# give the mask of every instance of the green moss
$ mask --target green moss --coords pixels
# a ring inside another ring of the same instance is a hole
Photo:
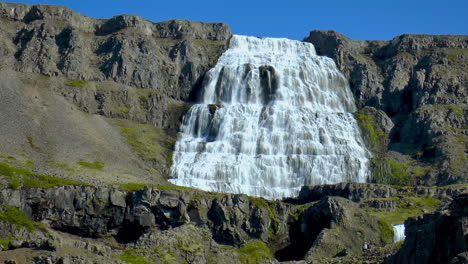
[[[88,82],[78,79],[68,79],[67,82],[68,85],[76,87],[84,87],[87,83],[88,85]]]
[[[397,200],[397,208],[392,211],[385,211],[373,209],[368,209],[370,214],[377,217],[381,220],[387,223],[392,224],[402,224],[406,220],[411,217],[417,216],[422,214],[425,212],[431,212],[436,210],[440,205],[440,200],[430,197],[415,197],[407,196]]]
[[[23,228],[23,227],[30,231],[34,231],[41,227],[42,230],[43,226],[40,224],[32,221],[28,218],[24,212],[19,209],[16,208],[8,205],[2,205],[0,209],[0,221],[7,222],[13,224],[15,224],[17,229]]]
[[[460,107],[456,105],[444,105],[445,108],[449,110],[454,112],[458,118],[463,118],[464,114],[463,116],[463,109]]]
[[[142,256],[136,255],[126,252],[126,253],[118,257],[120,259],[125,262],[131,264],[149,264],[154,263],[147,258]]]
[[[278,229],[280,223],[275,209],[271,207],[268,201],[263,198],[251,197],[250,198],[250,203],[256,207],[262,209],[267,210],[269,217],[272,220],[271,225],[269,229],[269,234],[270,238],[274,237],[275,234]]]
[[[239,254],[239,260],[244,264],[252,264],[259,263],[265,260],[271,259],[275,258],[274,257],[267,245],[262,242],[258,240],[254,240],[254,241],[249,242],[242,247],[236,250]]]
[[[125,120],[114,119],[113,122],[118,129],[121,135],[125,138],[136,154],[144,160],[151,161],[165,162],[168,163],[172,150],[169,148],[173,148],[166,142],[173,140],[172,137],[168,136],[165,132],[153,126],[146,124],[141,124]]]
[[[0,163],[0,175],[3,175],[9,184],[9,187],[13,189],[17,189],[22,186],[26,188],[32,188],[36,187],[43,188],[50,188],[55,186],[72,185],[85,185],[84,183],[76,181],[65,179],[58,178],[42,174],[34,173],[26,169],[16,168],[4,163]]]
[[[378,227],[382,237],[383,241],[388,244],[393,242],[394,235],[394,231],[393,227],[390,223],[385,220],[381,219],[379,219],[378,222]]]
[[[79,159],[81,160],[77,162],[78,165],[91,169],[98,170],[102,170],[104,166],[104,164],[103,163],[99,161],[89,162],[82,159]]]
[[[380,129],[376,126],[374,118],[370,116],[360,113],[355,113],[354,115],[361,129],[368,138],[368,140],[370,147],[373,151],[378,153],[386,151],[386,147],[387,135]]]
[[[12,240],[11,238],[8,238],[4,239],[0,239],[0,246],[2,246],[3,250],[8,250],[10,245],[10,243]]]
[[[431,168],[419,165],[414,161],[398,161],[392,158],[381,158],[377,157],[371,159],[371,167],[373,178],[374,183],[391,185],[402,186],[409,186],[414,184],[416,178],[425,176],[430,172]]]
[[[440,187],[439,188],[447,189],[458,188],[468,188],[468,184],[451,184],[453,185],[448,185]]]
[[[167,190],[184,191],[196,191],[201,192],[198,190],[193,188],[181,186],[176,185],[169,183],[165,185],[156,185],[157,189],[162,190]],[[209,194],[209,192],[206,193]]]

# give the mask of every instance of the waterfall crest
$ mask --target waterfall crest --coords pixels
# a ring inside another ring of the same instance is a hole
[[[345,78],[338,70],[332,59],[316,55],[314,46],[309,43],[284,39],[260,38],[234,35],[230,43],[230,47],[220,58],[215,67],[208,72],[204,80],[198,102],[184,116],[175,148],[171,170],[171,183],[217,192],[241,193],[273,199],[296,196],[303,185],[329,184],[347,181],[364,182],[368,176],[369,153],[364,146],[358,126],[352,114],[355,110],[354,100]]]

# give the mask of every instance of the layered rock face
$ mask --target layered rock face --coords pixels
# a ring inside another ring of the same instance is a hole
[[[354,41],[334,31],[312,31],[305,40],[314,43],[318,54],[328,56],[334,59],[340,69],[348,78],[357,103],[359,107],[371,107],[380,110],[392,119],[394,127],[388,131],[388,122],[381,123],[381,117],[369,113],[362,113],[376,126],[370,144],[383,146],[373,146],[376,153],[373,174],[391,178],[392,170],[404,170],[409,177],[407,184],[421,183],[428,184],[445,184],[466,182],[468,173],[467,153],[467,104],[468,93],[467,89],[468,79],[468,36],[401,35],[390,41]],[[379,142],[376,137],[382,138],[389,134],[389,141]],[[383,164],[385,159],[392,159],[394,164]],[[406,166],[396,168],[395,163],[406,164]]]
[[[403,264],[410,263],[466,263],[468,248],[468,209],[466,206],[468,203],[468,194],[465,193],[457,198],[446,208],[433,214],[429,214],[410,219],[405,223],[407,237],[405,242],[396,255],[388,259],[385,263],[399,263]]]
[[[176,20],[154,23],[135,16],[123,15],[103,20],[86,17],[63,7],[39,5],[34,6],[0,3],[0,81],[1,85],[0,110],[2,123],[0,145],[0,155],[32,164],[31,168],[44,173],[79,179],[94,184],[113,181],[160,182],[165,178],[171,162],[171,154],[183,112],[187,109],[191,96],[197,90],[206,71],[214,65],[217,59],[224,51],[231,36],[230,29],[223,23],[207,23]],[[79,164],[82,161],[103,164],[102,173],[96,170],[90,172],[82,171]],[[106,179],[108,174],[115,174],[114,179]]]

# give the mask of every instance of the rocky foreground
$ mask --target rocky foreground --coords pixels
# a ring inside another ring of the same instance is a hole
[[[468,187],[434,188],[397,188],[380,185],[360,184],[340,184],[303,188],[300,198],[283,201],[272,201],[240,195],[210,193],[179,187],[146,188],[138,191],[125,191],[109,188],[98,188],[83,186],[69,186],[46,188],[3,189],[0,194],[2,209],[0,213],[1,226],[0,230],[1,242],[4,252],[0,253],[0,260],[10,260],[19,263],[274,263],[280,261],[299,261],[303,263],[398,263],[447,263],[453,259],[455,263],[464,263],[468,249],[467,230],[468,213],[466,206],[468,199]],[[393,230],[390,223],[400,223],[406,219],[406,239],[404,243],[393,243]]]
[[[85,17],[64,7],[0,3],[0,248],[0,263],[278,263],[466,263],[468,248],[467,184],[468,178],[467,133],[468,36],[401,35],[390,41],[355,41],[333,31],[313,31],[305,40],[313,43],[319,54],[333,58],[342,72],[348,77],[359,110],[356,115],[369,148],[373,153],[371,184],[344,184],[304,187],[298,198],[272,201],[240,195],[210,193],[169,185],[167,180],[173,149],[182,115],[194,99],[206,73],[228,46],[231,33],[227,25],[176,20],[154,23],[135,16],[123,15],[103,20]],[[406,242],[394,243],[392,224],[406,224]]]

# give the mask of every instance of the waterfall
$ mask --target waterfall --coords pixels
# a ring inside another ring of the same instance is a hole
[[[391,225],[393,226],[394,234],[394,241],[395,243],[401,241],[405,239],[405,225],[403,224],[400,224],[396,225]]]
[[[273,199],[296,196],[303,185],[328,184],[342,182],[365,182],[368,176],[369,153],[362,140],[358,126],[352,113],[355,109],[354,100],[346,79],[338,70],[332,59],[316,55],[314,46],[309,43],[284,39],[261,38],[233,35],[229,49],[221,56],[215,67],[208,72],[204,80],[198,102],[184,115],[175,149],[171,171],[171,183],[217,192],[241,193]]]

